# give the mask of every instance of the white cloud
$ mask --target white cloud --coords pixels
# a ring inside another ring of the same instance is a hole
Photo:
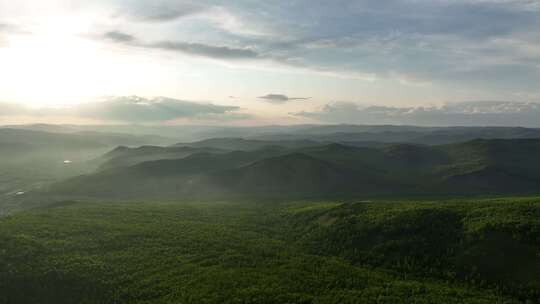
[[[129,96],[125,97],[107,97],[102,100],[73,106],[59,107],[33,108],[11,103],[0,103],[0,116],[49,117],[63,117],[89,119],[104,122],[131,123],[163,123],[180,119],[187,120],[198,120],[217,121],[236,120],[250,118],[248,114],[238,113],[241,108],[234,106],[226,106],[209,103],[203,103],[179,100],[165,97],[147,98],[135,96]]]
[[[319,121],[337,123],[378,124],[403,124],[437,126],[450,126],[454,125],[475,126],[519,126],[540,127],[540,104],[531,102],[491,101],[449,103],[442,106],[414,107],[363,106],[352,102],[337,102],[328,104],[318,111],[293,113],[294,115],[313,119]]]

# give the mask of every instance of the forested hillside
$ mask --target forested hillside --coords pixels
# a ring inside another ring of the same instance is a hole
[[[310,202],[258,201],[170,203],[149,202],[116,204],[67,202],[6,217],[0,219],[0,300],[4,303],[309,303],[538,303],[540,292],[539,198],[504,198],[506,199],[420,202],[362,202],[320,201]]]
[[[540,193],[540,168],[535,156],[540,154],[540,139],[478,139],[462,143],[434,146],[399,144],[380,147],[356,147],[337,143],[295,148],[273,145],[261,149],[229,152],[212,147],[186,147],[123,149],[113,151],[106,155],[114,156],[106,161],[106,170],[78,177],[53,185],[47,195],[67,197],[175,199],[181,197],[262,197],[368,197],[411,196],[447,196],[481,194],[527,194]]]

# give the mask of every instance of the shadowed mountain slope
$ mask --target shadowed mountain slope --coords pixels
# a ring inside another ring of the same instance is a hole
[[[225,151],[213,148],[174,147],[148,146],[143,146],[136,148],[131,148],[124,146],[120,146],[107,153],[97,160],[102,163],[100,169],[110,169],[112,168],[129,166],[148,161],[162,160],[167,159],[178,159],[199,153],[221,153]]]
[[[497,194],[521,192],[540,192],[540,167],[536,158],[540,151],[540,139],[525,139],[499,140],[476,140],[459,144],[436,146],[423,146],[400,144],[378,149],[346,146],[341,144],[334,144],[296,149],[276,147],[253,151],[238,151],[226,153],[196,153],[181,159],[171,159],[143,162],[132,166],[120,167],[77,178],[55,185],[51,190],[56,193],[100,195],[100,190],[107,189],[107,194],[116,193],[120,196],[127,192],[143,196],[151,197],[157,193],[173,198],[177,195],[200,196],[210,193],[214,195],[270,195],[285,196],[294,194],[307,196],[324,195],[460,195],[474,193]]]

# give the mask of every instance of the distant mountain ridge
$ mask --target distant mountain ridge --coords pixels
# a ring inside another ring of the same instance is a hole
[[[237,133],[239,137],[210,138],[176,144],[179,140],[155,136],[103,132],[80,126],[33,125],[14,128],[0,128],[0,168],[3,172],[1,193],[11,193],[21,188],[26,192],[43,191],[54,182],[49,194],[128,198],[159,197],[167,199],[205,195],[226,196],[287,196],[293,194],[297,196],[353,195],[358,196],[438,194],[445,195],[527,193],[537,192],[540,168],[537,164],[539,129],[496,127],[444,127],[324,125],[276,126],[245,128],[225,128],[207,127],[196,130],[206,134]],[[188,126],[183,126],[173,130],[190,130]]]
[[[178,125],[157,126],[135,125],[63,125],[35,124],[33,125],[15,125],[0,127],[4,128],[62,133],[92,132],[122,135],[156,136],[162,139],[176,139],[176,142],[192,142],[214,138],[241,138],[267,141],[298,140],[309,140],[323,142],[359,142],[368,141],[392,143],[403,142],[429,144],[440,144],[465,141],[480,138],[534,138],[540,137],[540,129],[517,127],[425,127],[406,125],[354,125],[348,124],[326,125],[307,124],[301,125],[277,125],[238,127],[226,126],[200,126]],[[156,142],[152,143],[147,140],[144,144],[164,144]]]
[[[284,140],[276,141],[252,139],[238,138],[232,137],[234,138],[212,138],[190,143],[180,143],[173,145],[176,147],[205,148],[212,148],[233,151],[237,150],[242,151],[251,151],[270,147],[297,148],[309,146],[316,146],[321,144],[320,142],[309,140]]]
[[[119,146],[102,156],[98,161],[101,163],[100,168],[105,169],[135,165],[142,162],[166,159],[178,159],[187,157],[193,154],[204,153],[222,153],[226,151],[214,148],[203,148],[181,147],[173,146],[169,147],[155,146],[143,146],[135,148],[132,148],[124,146]]]
[[[166,144],[170,142],[170,139],[154,136],[142,136],[126,134],[104,133],[87,131],[70,133],[58,133],[34,130],[5,128],[0,128],[0,145],[14,144],[16,143],[23,144],[39,148],[45,148],[53,150],[60,149],[80,149],[103,148],[120,145],[137,146],[148,144]]]
[[[403,130],[396,128],[381,128],[378,131],[377,128],[368,129],[369,131],[346,132],[342,131],[338,132],[312,133],[280,134],[270,134],[261,136],[253,137],[253,139],[266,140],[307,140],[323,142],[360,143],[408,143],[434,145],[462,142],[475,139],[509,139],[532,138],[540,138],[540,129],[535,129],[516,127],[455,127],[426,129],[416,128],[403,128]]]
[[[536,159],[540,151],[540,139],[496,139],[492,140],[476,140],[455,144],[432,146],[401,144],[379,148],[357,147],[340,144],[330,144],[297,148],[269,147],[257,150],[213,153],[196,153],[180,159],[169,159],[149,161],[126,167],[120,167],[73,179],[54,185],[51,189],[51,193],[64,195],[103,196],[112,194],[116,197],[151,197],[166,198],[193,197],[209,195],[224,196],[234,195],[247,196],[307,196],[344,195],[367,196],[390,195],[448,195],[530,193],[540,192],[540,164]]]

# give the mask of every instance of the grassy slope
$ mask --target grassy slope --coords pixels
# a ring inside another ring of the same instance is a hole
[[[0,219],[0,303],[318,303],[412,303],[469,303],[511,303],[528,297],[533,302],[540,288],[533,286],[539,261],[539,198],[517,200],[435,203],[402,202],[398,203],[363,203],[349,204],[310,202],[288,203],[262,202],[84,204],[67,204],[18,214]],[[504,298],[493,290],[506,290]],[[487,278],[497,278],[488,283],[481,282]],[[517,281],[520,286],[505,283]]]

